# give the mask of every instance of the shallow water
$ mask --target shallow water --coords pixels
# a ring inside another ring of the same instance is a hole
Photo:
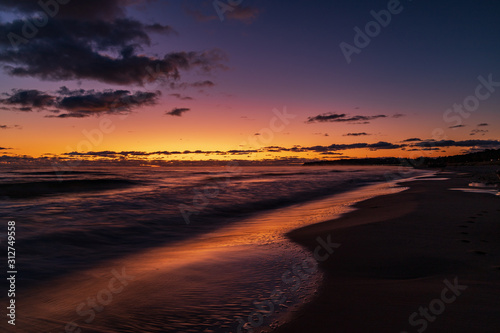
[[[212,199],[212,205],[194,216],[190,225],[185,224],[176,205],[157,200],[179,193],[176,203],[186,200],[200,184],[206,184],[208,176],[224,174],[225,170],[164,170],[145,176],[150,170],[119,170],[127,178],[139,183],[138,187],[61,196],[56,194],[29,200],[3,200],[1,209],[15,219],[20,227],[19,238],[23,241],[19,256],[23,271],[29,273],[21,282],[18,297],[20,305],[17,332],[63,332],[68,328],[77,326],[88,332],[247,332],[249,328],[259,329],[285,319],[283,315],[306,301],[313,293],[322,278],[308,252],[287,240],[284,234],[294,228],[332,218],[348,211],[352,203],[374,196],[401,190],[389,182],[367,186],[371,182],[384,179],[387,168],[341,168],[333,173],[331,168],[256,168],[230,175],[233,180]],[[115,277],[120,275],[128,276],[121,285]],[[240,206],[254,209],[241,215]],[[165,223],[174,219],[182,223]]]

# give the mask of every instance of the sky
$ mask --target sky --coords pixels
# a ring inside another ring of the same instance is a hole
[[[500,37],[499,3],[493,0],[459,1],[392,0],[388,1],[287,1],[239,0],[193,1],[139,0],[41,0],[1,0],[0,5],[0,155],[4,161],[37,158],[123,160],[228,160],[237,159],[290,161],[305,159],[333,160],[343,158],[378,157],[433,157],[500,148]]]

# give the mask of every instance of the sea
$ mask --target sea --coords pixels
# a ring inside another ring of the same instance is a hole
[[[63,171],[47,166],[26,166],[4,165],[0,167],[0,210],[2,218],[0,237],[4,260],[7,264],[8,226],[15,225],[15,267],[4,271],[15,271],[15,326],[8,324],[5,314],[0,326],[1,332],[224,332],[256,332],[269,331],[283,323],[314,296],[323,279],[311,252],[287,239],[287,232],[311,224],[333,219],[354,209],[352,204],[372,197],[406,190],[401,181],[429,175],[428,171],[388,166],[239,166],[236,162],[221,166],[204,167],[82,166]],[[12,283],[3,279],[0,301],[7,306],[12,298],[6,294]],[[318,246],[335,240],[320,240]],[[323,254],[337,255],[326,250],[322,249]]]

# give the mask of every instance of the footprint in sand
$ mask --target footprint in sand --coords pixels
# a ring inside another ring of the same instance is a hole
[[[462,239],[461,242],[466,243],[470,243],[470,241],[465,239]]]
[[[461,225],[458,227],[464,228],[468,228],[468,226],[466,225]]]
[[[466,235],[470,234],[467,232],[461,232],[461,234]]]
[[[482,251],[478,250],[475,250],[473,251],[472,252],[479,255],[487,255],[487,252]]]
[[[475,224],[474,223],[476,222],[474,221],[470,220],[472,221],[467,221],[467,223]]]

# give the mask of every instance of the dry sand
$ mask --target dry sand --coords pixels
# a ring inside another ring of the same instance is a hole
[[[467,187],[471,175],[459,174],[441,174],[436,177],[450,177],[450,180],[415,181],[402,184],[411,188],[400,193],[373,198],[356,205],[357,210],[335,220],[309,226],[292,231],[288,237],[313,251],[318,245],[316,238],[331,235],[331,241],[342,245],[320,265],[326,276],[315,298],[294,314],[292,320],[278,328],[274,332],[385,332],[475,332],[500,332],[500,197],[489,194],[452,191],[448,188]],[[454,294],[444,281],[462,286]],[[434,310],[424,310],[431,305]],[[408,321],[412,315],[413,325]]]

